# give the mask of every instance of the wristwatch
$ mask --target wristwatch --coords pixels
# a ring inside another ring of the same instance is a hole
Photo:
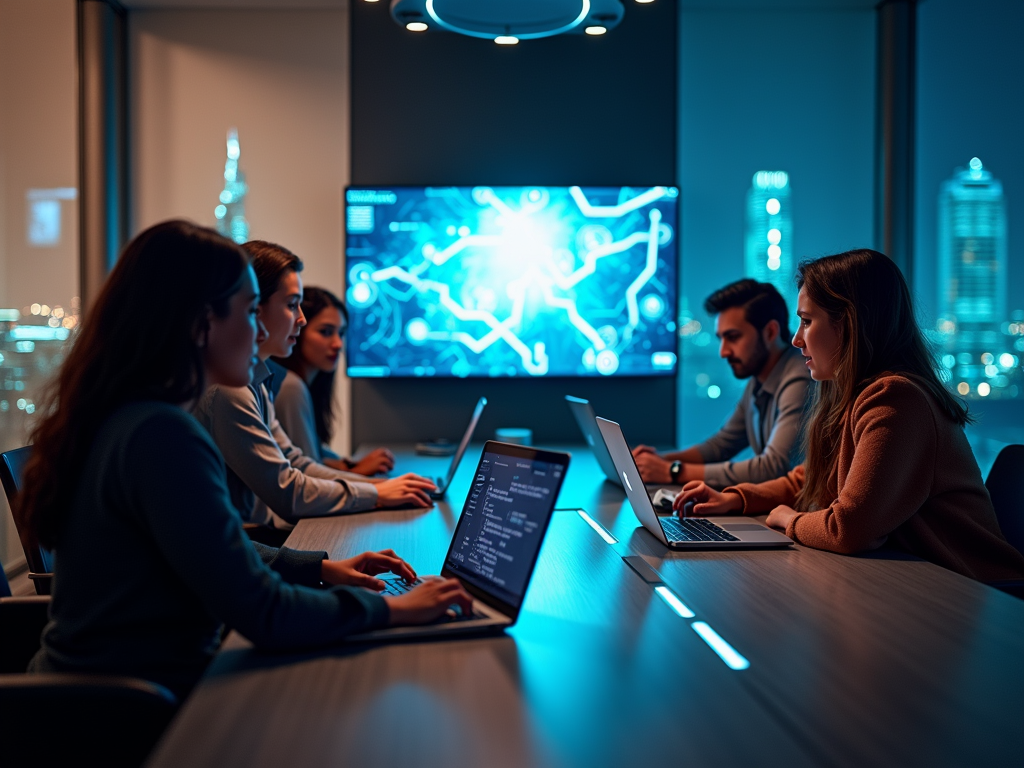
[[[683,463],[679,460],[671,462],[670,469],[671,484],[679,484],[679,476],[682,470]]]

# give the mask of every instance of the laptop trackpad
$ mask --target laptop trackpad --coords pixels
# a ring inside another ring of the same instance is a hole
[[[718,524],[724,529],[728,531],[747,532],[765,531],[765,526],[754,524]]]

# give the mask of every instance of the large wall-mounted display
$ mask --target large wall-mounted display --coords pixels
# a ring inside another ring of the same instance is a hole
[[[656,376],[676,373],[677,189],[673,187],[477,187],[351,187],[346,192],[347,304],[351,314],[348,343],[348,374],[359,377]]]

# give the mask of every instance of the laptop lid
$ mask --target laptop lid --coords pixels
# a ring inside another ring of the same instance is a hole
[[[442,576],[459,578],[472,595],[515,621],[524,599],[570,460],[570,454],[488,441],[484,446],[471,489],[465,503],[442,569]]]
[[[600,467],[609,480],[621,486],[622,483],[597,424],[595,412],[588,400],[567,395],[565,399],[584,437]]]
[[[452,459],[447,475],[443,480],[438,489],[439,494],[445,492],[455,475],[459,465],[469,445],[487,401],[486,397],[479,397],[469,424]]]
[[[617,473],[621,479],[631,507],[640,523],[667,546],[668,542],[629,448],[618,423],[597,417],[596,421]]]

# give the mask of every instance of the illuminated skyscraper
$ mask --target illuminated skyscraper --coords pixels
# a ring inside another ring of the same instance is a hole
[[[773,284],[786,299],[791,311],[795,310],[796,292],[794,282],[795,269],[792,236],[792,217],[789,176],[785,171],[759,171],[752,177],[752,185],[747,196],[747,221],[745,255],[745,272],[747,276],[759,281]]]
[[[1014,337],[1022,335],[1021,324],[1007,314],[1007,217],[1002,185],[975,156],[966,168],[957,169],[941,186],[938,202],[939,224],[938,267],[940,316],[937,329],[944,346],[943,364],[949,370],[951,382],[960,394],[969,397],[1013,398],[1021,395],[1020,342]]]
[[[240,148],[236,128],[231,128],[227,134],[227,156],[224,173],[225,186],[220,195],[220,204],[216,206],[215,211],[218,232],[238,243],[245,243],[249,238],[249,224],[245,216],[245,198],[248,191],[244,173],[239,168]]]
[[[1002,184],[974,157],[966,169],[959,169],[942,185],[939,197],[939,274],[941,314],[956,324],[959,332],[987,330],[1006,319],[1006,297],[1007,237],[1006,210]]]

